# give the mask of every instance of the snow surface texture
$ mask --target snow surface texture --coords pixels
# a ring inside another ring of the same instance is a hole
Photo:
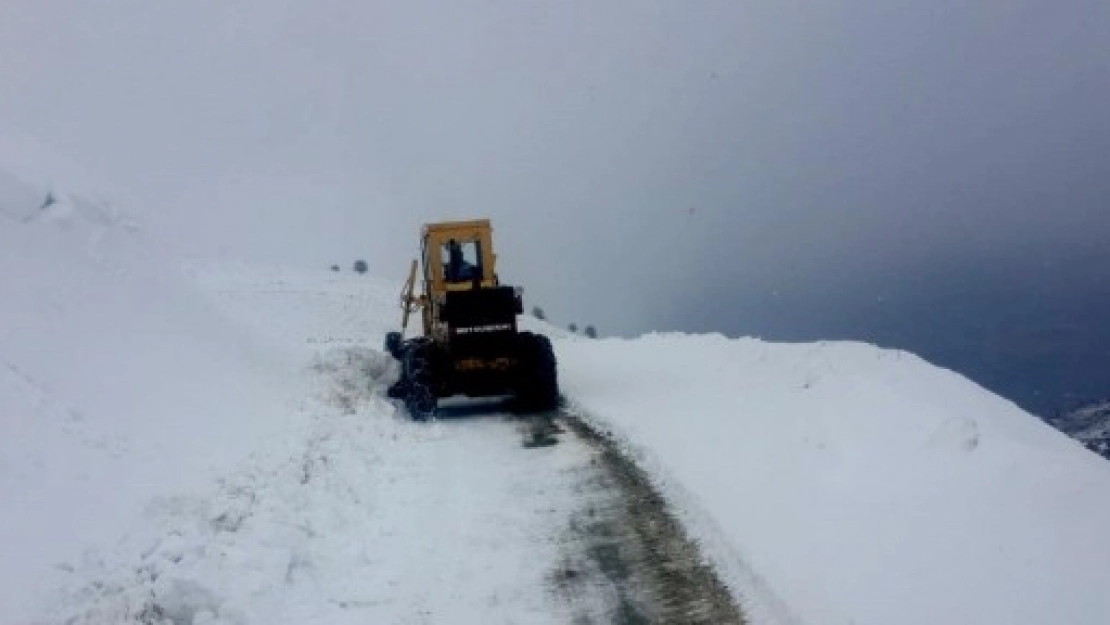
[[[745,570],[754,571],[803,623],[1104,623],[1110,611],[1110,546],[1102,537],[1110,523],[1110,466],[1036,418],[952,372],[937,368],[910,354],[853,343],[783,345],[713,336],[653,335],[634,340],[559,342],[563,389],[597,426],[614,430],[668,485],[675,499],[689,504],[694,527],[707,518],[707,540],[723,534]],[[717,554],[726,571],[731,565]]]
[[[61,598],[53,598],[42,622],[95,624],[127,622],[174,623],[567,623],[578,613],[606,614],[611,598],[600,592],[560,598],[549,578],[553,568],[565,558],[565,522],[578,507],[580,482],[591,473],[592,455],[585,446],[562,445],[540,449],[525,449],[523,423],[479,415],[431,424],[414,423],[383,396],[385,387],[397,378],[394,359],[362,343],[386,309],[395,320],[395,297],[363,278],[336,278],[329,274],[192,264],[190,270],[225,313],[243,323],[258,323],[259,335],[284,341],[282,351],[311,364],[292,384],[308,393],[293,422],[274,426],[289,435],[284,444],[270,444],[203,494],[159,497],[146,509],[146,518],[112,548],[71,564]]]
[[[572,481],[560,478],[576,465],[589,464],[579,448],[559,447],[536,451],[524,449],[513,426],[497,419],[427,425],[410,422],[382,394],[395,374],[393,359],[374,349],[335,349],[317,360],[311,369],[319,384],[300,453],[271,454],[222,482],[212,495],[194,498],[169,497],[150,507],[147,526],[127,537],[121,550],[133,556],[110,564],[94,561],[74,570],[76,582],[53,610],[48,621],[81,624],[140,622],[161,624],[328,623],[569,623],[571,613],[548,591],[546,563],[559,559],[559,522],[575,504]],[[492,483],[512,486],[509,490],[485,487]],[[543,506],[519,505],[539,500]]]
[[[141,229],[93,193],[67,188],[27,167],[0,164],[0,529],[1,623],[158,623],[387,622],[566,622],[536,574],[557,558],[556,524],[575,503],[567,471],[583,461],[570,445],[524,451],[503,423],[478,419],[418,426],[399,417],[380,392],[394,365],[377,350],[383,332],[396,326],[396,283],[365,278],[194,262],[183,276],[145,242]],[[610,430],[657,479],[758,623],[1070,623],[1104,623],[1110,610],[1110,544],[1110,466],[1071,440],[961,377],[905,354],[858,344],[773,345],[750,339],[671,335],[595,341],[563,336],[556,343],[562,383],[573,406],[601,429]],[[492,491],[469,488],[487,475],[519,474]],[[545,496],[546,507],[518,505]]]
[[[7,589],[0,594],[0,623],[18,623],[34,593],[62,572],[57,565],[82,554],[84,548],[115,541],[123,527],[141,518],[144,505],[157,495],[204,487],[282,428],[285,398],[267,354],[196,296],[196,289],[147,245],[133,223],[85,190],[73,191],[37,175],[25,160],[12,168],[1,168],[0,227],[0,532],[0,575]]]

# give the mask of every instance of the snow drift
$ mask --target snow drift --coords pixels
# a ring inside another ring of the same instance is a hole
[[[45,584],[59,562],[79,556],[86,547],[118,538],[122,528],[141,519],[142,509],[154,496],[204,485],[259,445],[260,421],[281,418],[282,393],[266,373],[275,365],[262,363],[265,355],[206,304],[176,270],[147,243],[135,221],[112,207],[99,193],[56,173],[70,169],[33,142],[0,136],[0,320],[0,533],[6,545],[0,552],[0,576],[10,588],[0,595],[0,621],[12,623],[34,590]]]

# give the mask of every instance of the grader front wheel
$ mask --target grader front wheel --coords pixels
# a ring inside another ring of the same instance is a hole
[[[403,368],[403,377],[404,385],[403,398],[406,408],[414,420],[423,421],[433,416],[437,407],[437,397],[435,391],[435,377],[434,368],[429,347],[424,345],[417,345],[407,350],[404,355]]]

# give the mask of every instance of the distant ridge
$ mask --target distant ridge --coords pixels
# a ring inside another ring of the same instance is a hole
[[[1075,409],[1046,419],[1049,424],[1082,443],[1088,449],[1110,460],[1110,399],[1103,399],[1079,407]]]

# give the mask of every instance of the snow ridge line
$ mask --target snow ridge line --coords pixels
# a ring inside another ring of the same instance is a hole
[[[688,490],[672,478],[663,463],[646,448],[636,445],[612,425],[593,415],[569,398],[564,408],[568,421],[585,431],[585,436],[594,436],[641,472],[653,489],[664,498],[667,509],[676,519],[689,540],[696,546],[701,556],[716,574],[717,578],[727,589],[750,625],[806,625],[735,550],[721,530]]]

